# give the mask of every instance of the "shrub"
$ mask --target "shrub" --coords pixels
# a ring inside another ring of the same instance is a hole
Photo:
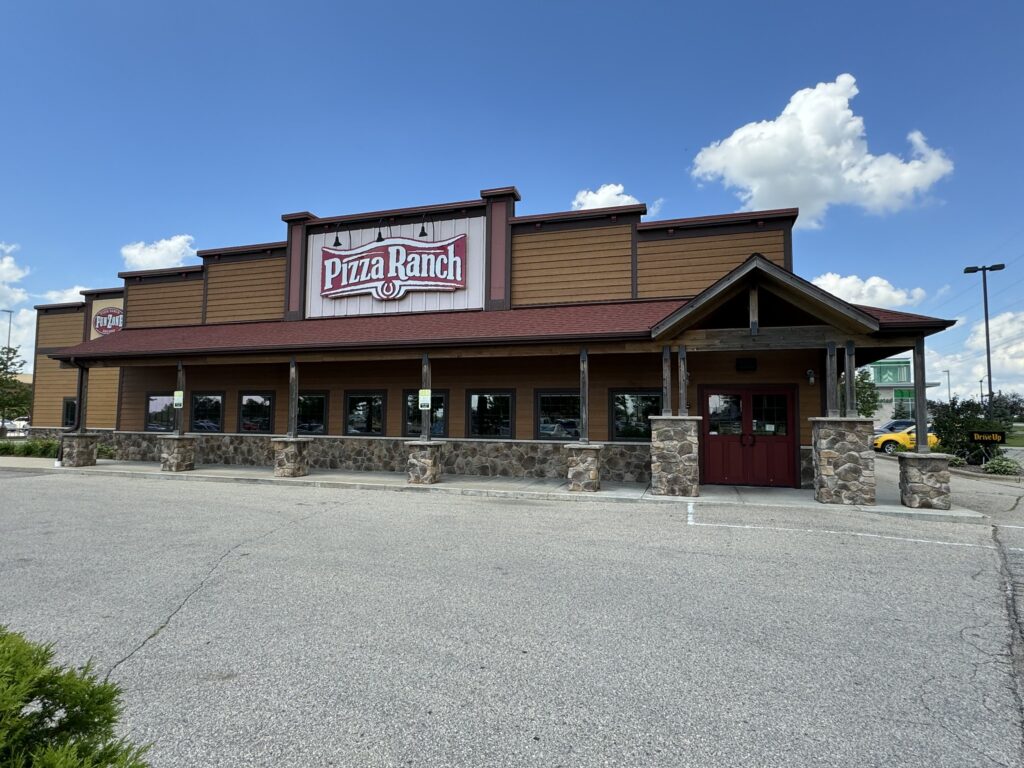
[[[949,466],[954,467],[961,467],[966,466],[967,463],[965,459],[959,456],[955,455],[950,455],[949,462]]]
[[[995,446],[978,446],[970,442],[970,431],[1007,430],[1013,426],[1002,419],[988,417],[982,404],[978,401],[969,399],[963,400],[955,396],[947,403],[929,402],[928,407],[933,427],[932,431],[937,435],[944,452],[964,458],[968,464],[981,464],[986,458],[990,458],[999,452]]]
[[[991,460],[985,464],[983,468],[985,472],[989,474],[1006,475],[1020,475],[1022,471],[1021,466],[1015,461],[1004,456],[1000,456]]]
[[[97,458],[108,459],[112,459],[116,458],[116,451],[112,446],[104,444],[99,444],[97,447]]]
[[[149,747],[138,747],[113,734],[120,712],[120,690],[115,683],[99,681],[89,665],[77,670],[53,664],[53,646],[33,644],[21,635],[0,625],[0,765],[12,768],[145,768],[147,764],[141,759]]]

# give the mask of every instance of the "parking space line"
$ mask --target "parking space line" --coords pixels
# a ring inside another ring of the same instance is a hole
[[[700,522],[696,521],[694,502],[688,502],[687,513],[687,526],[722,528],[744,530],[758,530],[784,532],[813,533],[839,535],[914,543],[942,545],[947,546],[994,550],[995,546],[991,545],[961,542],[953,542],[879,534],[872,533],[829,529],[796,528],[743,524],[717,523]]]

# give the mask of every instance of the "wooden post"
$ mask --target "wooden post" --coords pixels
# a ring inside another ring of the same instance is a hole
[[[749,322],[750,336],[754,337],[758,335],[759,327],[759,312],[758,301],[759,297],[757,285],[752,285],[749,290]]]
[[[589,442],[589,364],[587,347],[584,346],[580,348],[579,358],[580,372],[580,419],[579,442],[584,444]]]
[[[298,404],[298,375],[296,358],[292,356],[289,363],[289,391],[288,414],[288,438],[297,438]]]
[[[185,376],[182,362],[179,360],[177,363],[176,386],[176,390],[181,391],[183,399],[182,408],[175,409],[176,433],[178,437],[182,436],[184,429],[184,402]]]
[[[77,385],[76,422],[74,431],[81,433],[86,431],[88,388],[89,369],[80,365],[79,369]]]
[[[671,349],[669,345],[664,345],[662,353],[662,375],[663,379],[662,398],[662,416],[671,416],[673,412],[672,409],[672,396]]]
[[[431,363],[428,352],[422,353],[421,372],[421,389],[431,389]],[[431,398],[431,408],[420,411],[421,415],[421,440],[426,441],[430,440],[432,405],[432,395]]]
[[[688,374],[687,369],[686,346],[681,344],[678,348],[678,375],[679,379],[678,388],[678,394],[679,398],[678,407],[678,416],[688,416],[687,396]]]
[[[849,418],[854,418],[858,416],[856,397],[855,380],[856,372],[855,343],[851,340],[847,340],[845,347],[845,360],[844,364],[845,382],[845,416]]]
[[[829,341],[826,346],[826,378],[825,382],[826,396],[826,408],[828,417],[833,418],[840,416],[837,401],[838,387],[837,354],[836,343]]]
[[[925,362],[925,342],[923,336],[915,340],[913,355],[913,368],[915,399],[915,425],[916,453],[930,453],[930,448],[928,442],[928,429]]]

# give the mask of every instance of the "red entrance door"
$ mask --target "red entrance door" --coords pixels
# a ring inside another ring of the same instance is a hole
[[[721,386],[703,388],[703,483],[718,484],[795,487],[797,483],[796,463],[795,402],[793,388],[784,386],[738,387]]]

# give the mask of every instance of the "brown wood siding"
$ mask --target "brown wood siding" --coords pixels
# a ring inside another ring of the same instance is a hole
[[[778,265],[785,266],[784,232],[779,230],[643,241],[638,243],[638,298],[695,296],[757,252]]]
[[[208,265],[206,269],[207,277],[207,299],[206,322],[211,323],[282,319],[284,310],[285,288],[285,261],[282,257]]]
[[[162,366],[158,367],[125,367],[122,385],[120,431],[143,431],[145,420],[145,398],[147,393],[171,392],[175,389],[176,369],[171,366]]]
[[[62,428],[63,402],[64,397],[77,397],[77,368],[60,368],[60,363],[43,355],[36,355],[33,379],[34,393],[32,415],[32,426],[42,428]],[[79,322],[82,316],[77,315]]]
[[[583,301],[622,300],[631,298],[632,291],[631,274],[632,244],[631,225],[610,226],[549,232],[514,234],[512,242],[511,285],[512,305],[547,304]]]
[[[203,280],[195,278],[178,282],[168,282],[129,284],[126,287],[126,304],[125,327],[132,328],[199,324],[202,318]]]
[[[82,342],[84,333],[84,309],[79,311],[55,313],[51,314],[40,311],[37,315],[37,347],[42,349],[66,347]]]
[[[120,368],[92,368],[89,373],[86,412],[86,422],[87,428],[96,429],[114,429],[116,425],[116,415],[120,372]]]

